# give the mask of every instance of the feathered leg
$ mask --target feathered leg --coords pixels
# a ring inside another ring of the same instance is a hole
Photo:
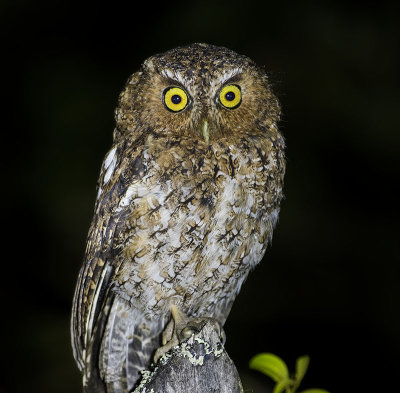
[[[180,344],[183,340],[187,339],[194,334],[200,331],[206,320],[210,320],[210,318],[204,317],[189,317],[174,305],[171,308],[171,315],[173,316],[162,333],[162,346],[157,349],[154,355],[154,363],[157,363],[160,358],[172,348]],[[225,342],[225,334],[221,323],[213,319],[213,324],[215,324],[222,341]]]

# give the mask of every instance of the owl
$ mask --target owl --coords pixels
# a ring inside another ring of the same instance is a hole
[[[83,375],[84,391],[89,392],[130,392],[137,383],[141,370],[149,367],[155,352],[161,345],[161,336],[171,318],[171,310],[178,310],[190,318],[209,317],[224,325],[235,298],[248,274],[262,259],[278,218],[285,169],[284,140],[277,127],[280,116],[280,107],[265,72],[247,57],[225,48],[204,44],[193,44],[152,56],[144,62],[140,70],[131,76],[120,96],[115,115],[116,124],[112,148],[106,155],[101,169],[93,220],[89,231],[84,262],[80,271],[74,298],[71,326],[74,357]]]

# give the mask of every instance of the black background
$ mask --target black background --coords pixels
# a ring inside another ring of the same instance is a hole
[[[398,362],[400,342],[399,293],[398,167],[399,147],[399,7],[395,3],[375,2],[290,1],[286,2],[226,1],[112,3],[107,5],[53,1],[6,1],[1,3],[3,140],[1,157],[3,230],[7,235],[2,246],[3,330],[2,356],[7,362],[1,392],[80,392],[80,376],[72,357],[69,334],[69,317],[74,287],[85,246],[85,239],[93,211],[95,187],[102,158],[111,144],[114,106],[126,80],[148,56],[190,42],[206,42],[227,47],[247,55],[266,67],[284,108],[281,128],[287,141],[287,171],[284,200],[279,223],[263,263],[249,276],[226,324],[227,349],[242,373],[247,393],[267,391],[270,379],[247,370],[248,359],[256,353],[270,351],[282,356],[292,369],[298,355],[309,354],[312,360],[303,387],[320,387],[334,392],[357,391],[384,391],[398,384]]]

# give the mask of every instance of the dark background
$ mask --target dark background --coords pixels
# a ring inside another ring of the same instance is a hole
[[[399,6],[385,2],[309,2],[204,1],[127,4],[111,2],[107,5],[53,1],[3,1],[0,6],[3,98],[1,171],[2,175],[2,226],[7,235],[2,248],[2,309],[4,313],[1,356],[8,361],[0,392],[80,392],[80,376],[72,358],[69,331],[71,301],[92,214],[101,160],[111,144],[114,106],[126,80],[148,56],[190,42],[206,42],[225,46],[247,55],[266,67],[284,108],[281,128],[287,140],[286,196],[272,246],[255,272],[249,276],[226,324],[227,348],[242,374],[247,392],[268,391],[269,379],[247,369],[248,360],[256,353],[270,351],[282,356],[293,370],[295,357],[308,353],[312,360],[303,388],[320,387],[334,392],[385,391],[398,384],[398,360],[400,353],[399,280],[398,167],[399,147]]]

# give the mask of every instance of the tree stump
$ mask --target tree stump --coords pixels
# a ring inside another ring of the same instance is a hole
[[[210,392],[233,393],[243,393],[242,385],[236,367],[225,350],[217,330],[215,321],[208,318],[201,323],[199,331],[183,341],[177,346],[164,355],[150,371],[143,371],[143,376],[139,386],[135,389],[134,393],[206,393]]]

